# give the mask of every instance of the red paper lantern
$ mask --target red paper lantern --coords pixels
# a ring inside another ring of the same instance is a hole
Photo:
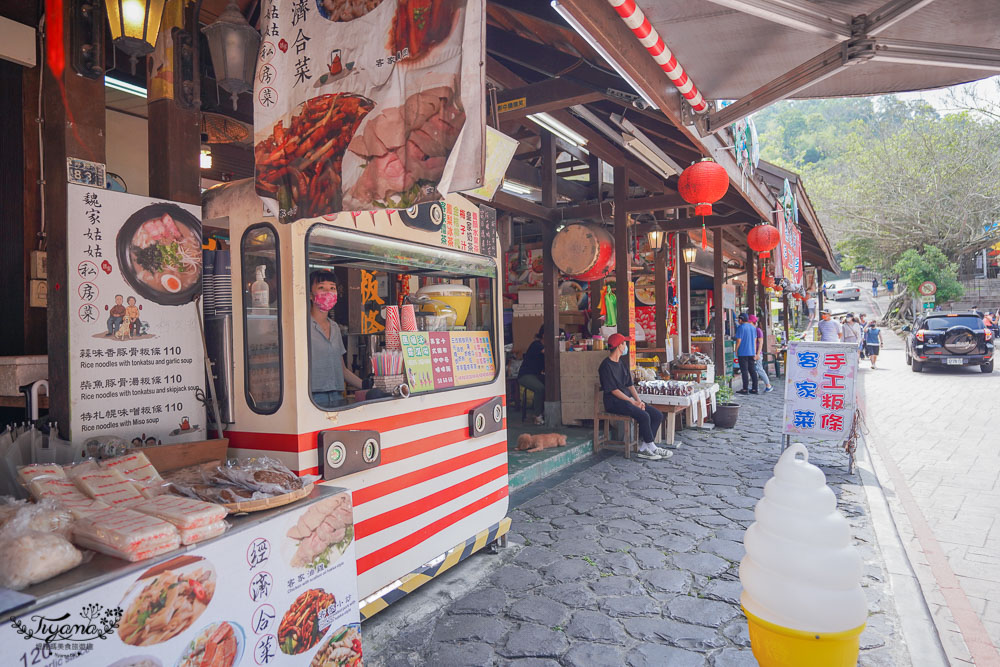
[[[729,179],[726,169],[710,158],[706,158],[691,165],[681,173],[678,183],[678,191],[682,198],[689,203],[696,205],[695,210],[695,215],[712,215],[712,210],[711,204],[722,198],[727,192],[729,185]]]
[[[752,228],[747,235],[747,240],[750,248],[759,253],[761,258],[766,258],[770,256],[770,251],[778,245],[779,241],[779,230],[770,224],[762,224]]]

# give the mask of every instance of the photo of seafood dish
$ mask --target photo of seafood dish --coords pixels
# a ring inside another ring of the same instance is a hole
[[[307,567],[312,568],[320,564],[329,566],[339,559],[353,539],[353,516],[350,495],[346,492],[314,503],[305,510],[296,523],[286,533],[287,537],[295,541],[295,550],[290,562],[293,567]]]
[[[202,259],[201,224],[194,215],[174,204],[159,203],[144,207],[128,218],[119,232],[116,243],[118,259],[124,277],[139,295],[162,305],[180,305],[190,302],[201,291]]]
[[[327,619],[328,611],[336,605],[336,597],[320,589],[311,589],[298,596],[284,616],[278,628],[277,639],[282,652],[289,655],[295,655],[308,650],[317,644],[331,624]]]
[[[320,15],[331,21],[338,22],[348,22],[367,14],[382,4],[383,0],[316,0],[317,5]]]
[[[349,210],[365,210],[373,207],[405,209],[422,202],[441,199],[436,187],[443,174],[448,157],[467,119],[456,90],[457,84],[455,77],[448,77],[452,83],[431,88],[410,95],[402,106],[385,109],[368,120],[350,142],[348,150],[362,161],[362,169],[354,182],[345,182],[344,209]]]
[[[188,629],[201,615],[211,601],[215,591],[216,577],[214,570],[204,559],[183,556],[151,568],[144,577],[139,579],[123,600],[120,606],[125,610],[118,628],[118,635],[124,643],[134,646],[149,646],[169,640]],[[139,592],[130,598],[131,593],[141,585]],[[168,567],[175,562],[179,563],[176,568]]]
[[[359,667],[363,664],[362,655],[362,646],[360,630],[360,624],[354,623],[341,627],[334,631],[328,640],[324,641],[310,663],[310,667]]]
[[[224,621],[211,624],[202,629],[195,638],[191,641],[178,661],[175,667],[231,667],[239,663],[243,653],[245,640],[242,628],[237,624]]]
[[[255,145],[256,178],[254,187],[260,196],[278,200],[279,218],[284,221],[342,211],[342,160],[347,147],[360,123],[374,107],[374,102],[362,96],[347,94],[326,94],[311,98],[302,104],[298,114],[291,116],[287,129],[281,119],[273,127],[270,135]]]
[[[466,3],[462,0],[399,0],[387,48],[390,53],[406,52],[413,61],[420,58],[434,46],[446,40],[452,31],[458,9]]]

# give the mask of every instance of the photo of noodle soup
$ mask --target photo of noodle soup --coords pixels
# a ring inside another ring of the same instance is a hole
[[[173,204],[159,203],[144,207],[130,216],[119,232],[117,240],[117,254],[122,273],[128,283],[142,296],[160,305],[181,305],[192,301],[201,290],[202,257],[201,225],[197,218],[187,211]]]

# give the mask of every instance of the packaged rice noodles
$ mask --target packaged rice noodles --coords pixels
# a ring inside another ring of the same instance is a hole
[[[179,529],[180,534],[181,544],[186,545],[194,544],[223,534],[228,528],[228,522],[220,520],[210,524],[188,529]]]
[[[143,497],[139,490],[117,470],[99,470],[94,472],[84,473],[74,477],[74,482],[85,494],[94,499],[113,506],[118,505],[126,505],[143,500]]]
[[[174,525],[161,519],[125,508],[117,507],[91,516],[77,522],[73,531],[73,539],[79,545],[131,561],[143,560],[177,548],[180,544],[180,535]]]
[[[0,504],[0,525],[4,531],[26,532],[31,531],[50,533],[59,533],[68,538],[75,517],[70,511],[60,503],[48,497],[34,504],[21,501]]]
[[[30,464],[19,467],[17,472],[18,478],[23,485],[28,486],[31,481],[37,478],[53,477],[65,479],[66,476],[62,466],[54,464]]]
[[[51,533],[29,530],[18,532],[5,531],[0,532],[0,587],[18,590],[46,580],[74,568],[82,562],[84,555],[63,536],[57,533]]]
[[[38,477],[28,484],[29,490],[34,498],[40,501],[46,498],[52,499],[71,512],[76,519],[107,509],[109,505],[89,497],[79,490],[73,482],[65,478],[51,477]]]
[[[130,509],[162,519],[171,523],[179,529],[184,530],[194,529],[222,521],[227,514],[227,510],[220,505],[185,497],[173,495],[164,495],[130,505]]]
[[[139,451],[134,451],[123,456],[101,462],[101,467],[108,470],[117,470],[124,477],[132,482],[144,497],[151,498],[163,494],[165,481],[143,452]]]

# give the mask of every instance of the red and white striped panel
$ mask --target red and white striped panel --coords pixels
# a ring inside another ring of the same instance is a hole
[[[607,0],[665,73],[696,113],[707,111],[707,103],[676,58],[663,41],[634,0]]]

